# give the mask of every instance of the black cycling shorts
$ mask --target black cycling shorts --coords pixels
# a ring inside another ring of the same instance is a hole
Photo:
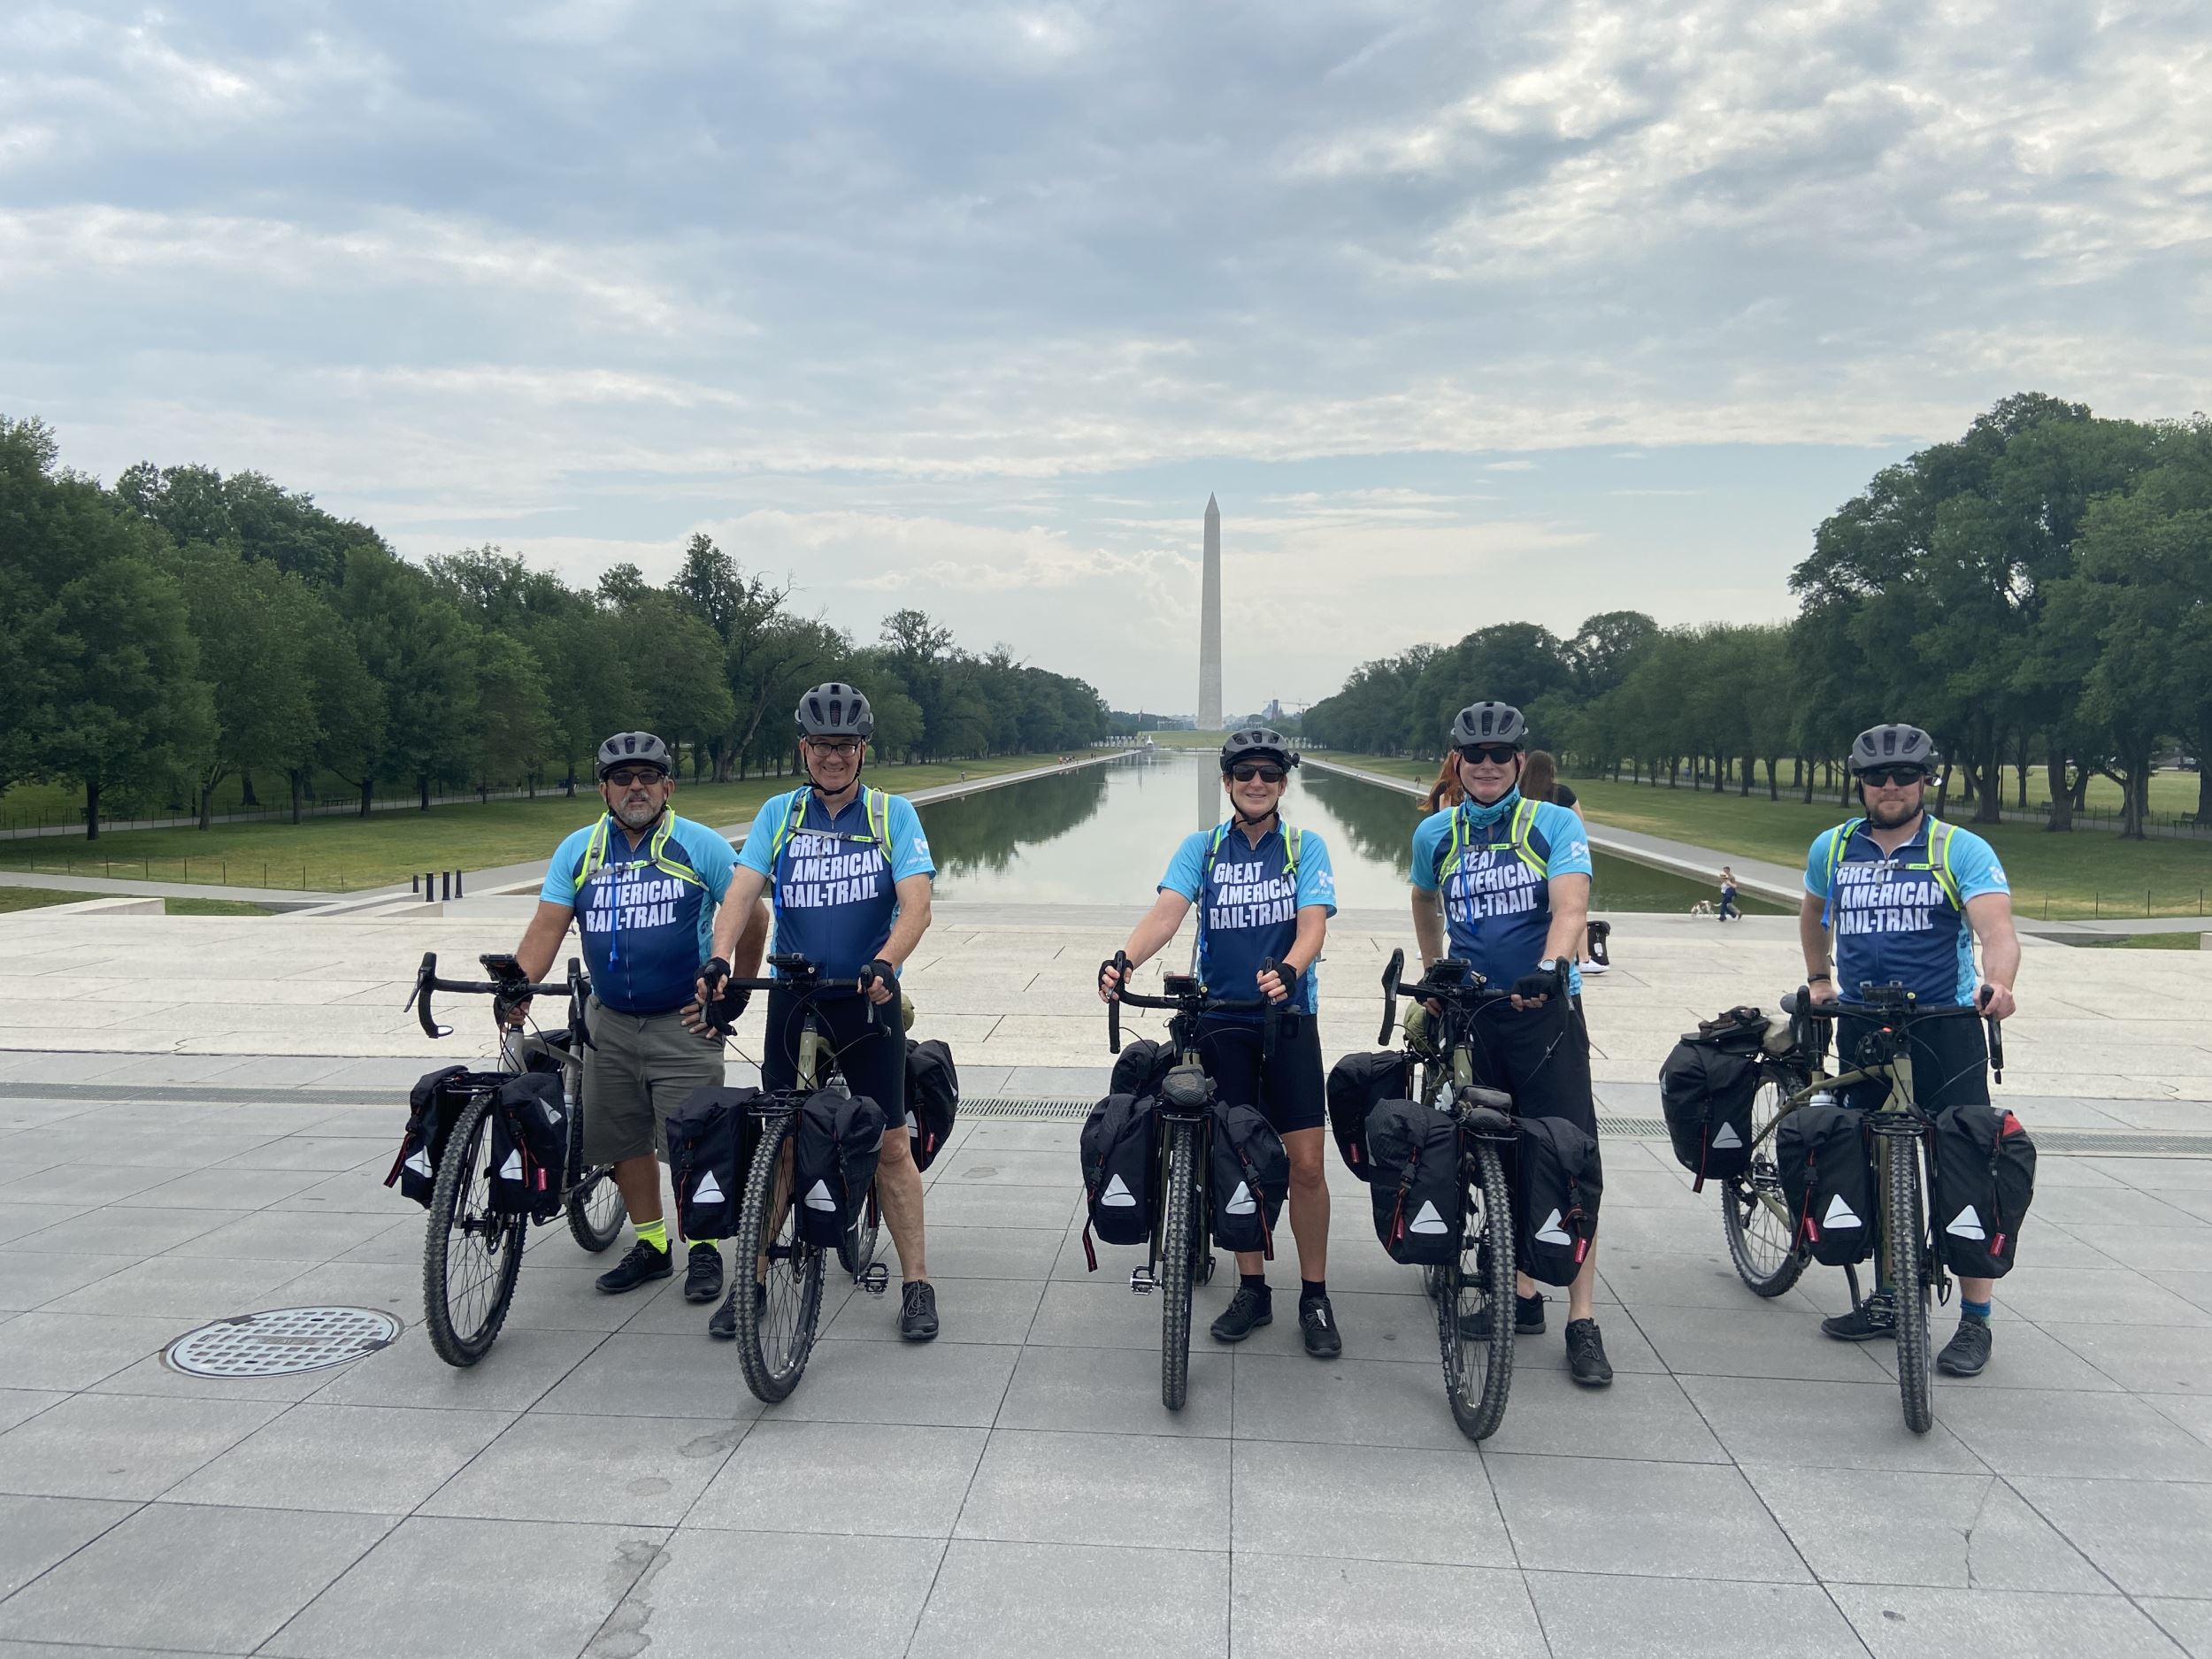
[[[1553,996],[1540,1008],[1517,1010],[1504,1002],[1484,1005],[1473,1019],[1471,1037],[1475,1083],[1511,1093],[1519,1115],[1562,1119],[1580,1127],[1595,1141],[1598,1132],[1590,1069],[1588,1036],[1578,997],[1563,1004]]]
[[[1991,1103],[1987,1046],[1981,1019],[1962,1017],[1910,1021],[1906,1027],[1907,1050],[1912,1064],[1914,1094],[1916,1104],[1929,1113],[1956,1103]],[[1846,1016],[1837,1019],[1836,1071],[1855,1070],[1857,1040],[1878,1028],[1872,1019]],[[1871,1079],[1851,1085],[1840,1092],[1842,1103],[1858,1110],[1876,1110],[1886,1100],[1889,1086],[1886,1080]]]
[[[905,1049],[897,1001],[875,1010],[875,1024],[869,1024],[865,998],[841,991],[814,999],[813,1004],[823,1035],[836,1055],[836,1065],[854,1094],[871,1098],[885,1111],[887,1124],[902,1125],[904,1118]],[[766,1045],[761,1063],[763,1087],[771,1091],[793,1087],[796,1080],[804,1011],[802,999],[788,990],[770,990],[766,1006]]]
[[[1225,1103],[1251,1105],[1259,1110],[1279,1135],[1320,1127],[1326,1119],[1325,1093],[1317,1018],[1304,1014],[1280,1017],[1272,1057],[1262,1064],[1262,1025],[1256,1021],[1217,1016],[1201,1019],[1195,1045],[1203,1067],[1217,1085],[1217,1097]]]

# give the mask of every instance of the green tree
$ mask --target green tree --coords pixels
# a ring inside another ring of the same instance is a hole
[[[196,543],[181,550],[175,563],[205,678],[211,689],[215,737],[193,774],[200,828],[211,828],[214,790],[229,775],[259,764],[288,767],[311,751],[315,723],[313,696],[293,592],[299,584],[272,564],[247,561],[232,547]]]
[[[351,557],[339,595],[339,609],[350,626],[364,664],[385,690],[386,717],[375,766],[360,779],[363,816],[367,816],[375,776],[414,780],[422,809],[427,810],[433,780],[466,778],[472,770],[475,715],[475,631],[451,602],[439,595],[425,573],[382,552],[366,550]]]
[[[556,728],[549,707],[546,680],[532,652],[514,636],[498,630],[483,630],[476,635],[476,772],[480,795],[488,793],[492,782],[524,778],[533,796],[546,762],[557,747]]]

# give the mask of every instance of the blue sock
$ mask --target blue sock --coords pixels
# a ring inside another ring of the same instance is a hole
[[[1977,1302],[1962,1299],[1960,1305],[1962,1317],[1984,1322],[1988,1321],[1993,1305],[1988,1302]]]

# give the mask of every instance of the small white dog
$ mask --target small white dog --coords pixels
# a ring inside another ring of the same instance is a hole
[[[1715,906],[1711,901],[1701,900],[1692,906],[1688,913],[1694,917],[1708,917],[1715,914]]]

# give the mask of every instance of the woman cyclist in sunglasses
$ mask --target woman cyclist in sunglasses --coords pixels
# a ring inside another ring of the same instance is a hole
[[[1233,1000],[1264,995],[1284,1010],[1271,1057],[1262,1060],[1258,1014],[1211,1014],[1201,1025],[1198,1048],[1224,1102],[1255,1105],[1283,1139],[1290,1166],[1289,1215],[1301,1263],[1300,1325],[1306,1351],[1317,1357],[1334,1357],[1342,1348],[1325,1284],[1329,1208],[1323,1159],[1325,1094],[1317,1019],[1316,965],[1335,902],[1331,858],[1320,835],[1284,825],[1279,808],[1297,758],[1285,737],[1270,728],[1255,727],[1231,733],[1220,753],[1220,769],[1233,813],[1220,826],[1187,836],[1159,883],[1156,902],[1132,931],[1124,949],[1132,965],[1141,964],[1169,944],[1194,904],[1198,905],[1198,973],[1210,994]],[[1234,1343],[1271,1320],[1271,1301],[1261,1254],[1239,1254],[1240,1285],[1230,1305],[1210,1327],[1215,1340]],[[1100,995],[1106,1000],[1119,987],[1118,970],[1110,963],[1101,966]]]

